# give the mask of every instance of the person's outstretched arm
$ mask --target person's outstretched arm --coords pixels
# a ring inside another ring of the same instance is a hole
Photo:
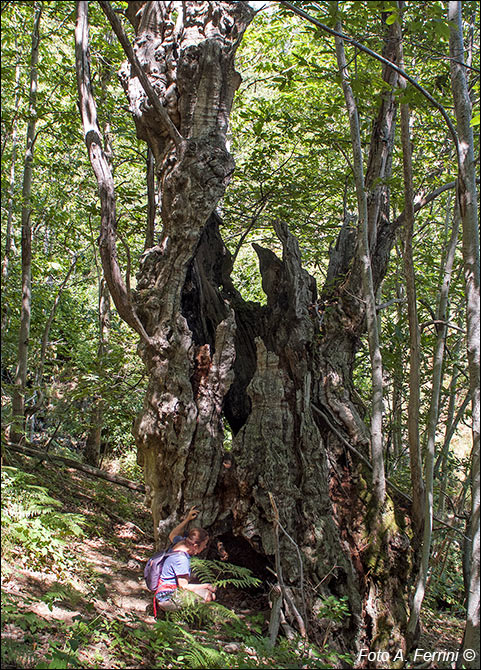
[[[215,600],[216,587],[211,584],[205,583],[198,584],[194,583],[189,583],[189,575],[184,575],[182,576],[178,576],[177,579],[178,587],[181,589],[187,590],[197,594],[202,598],[207,601]]]
[[[183,534],[184,529],[187,524],[198,516],[199,512],[194,505],[188,513],[182,522],[170,532],[169,537],[170,542],[173,542],[173,539],[178,535]]]

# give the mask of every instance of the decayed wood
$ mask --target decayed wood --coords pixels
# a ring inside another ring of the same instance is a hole
[[[37,458],[41,461],[56,463],[60,463],[72,468],[79,470],[91,476],[103,479],[141,493],[146,493],[145,487],[141,484],[136,483],[126,479],[118,475],[111,474],[99,469],[62,456],[53,455],[44,451],[7,442],[7,447],[12,450],[31,457]]]
[[[143,410],[135,425],[135,433],[151,501],[156,539],[160,540],[176,515],[181,498],[203,508],[202,524],[212,523],[220,512],[215,490],[222,461],[222,405],[233,378],[236,328],[234,313],[224,298],[218,298],[207,315],[197,308],[189,310],[190,295],[200,299],[205,307],[209,303],[217,280],[206,263],[192,260],[201,247],[206,224],[230,178],[234,165],[225,145],[228,119],[234,93],[240,80],[233,66],[234,54],[241,37],[253,14],[246,2],[185,2],[174,17],[174,3],[136,3],[134,23],[137,35],[131,50],[125,45],[129,57],[120,74],[139,137],[146,140],[155,158],[155,172],[162,187],[160,243],[143,254],[134,300],[136,310],[149,337],[149,346],[141,346],[141,354],[151,375]],[[172,141],[172,126],[183,139],[179,144]],[[147,79],[150,85],[144,87],[139,80]],[[164,123],[166,112],[171,122]]]
[[[127,56],[135,74],[138,78],[150,102],[164,125],[167,132],[179,149],[182,138],[173,123],[167,111],[163,106],[152,86],[149,79],[140,64],[129,40],[124,31],[119,19],[107,0],[99,0],[99,4],[106,15]]]
[[[269,642],[271,647],[274,647],[277,637],[280,625],[280,621],[282,604],[282,595],[280,587],[274,584],[269,595],[271,606],[271,613],[269,621]]]
[[[349,649],[377,624],[391,627],[398,642],[409,575],[409,542],[401,527],[402,509],[392,509],[392,524],[387,533],[376,535],[385,560],[374,567],[369,563],[375,550],[366,547],[365,538],[369,536],[370,472],[346,450],[340,434],[365,458],[369,444],[360,404],[352,387],[352,366],[365,321],[365,306],[358,300],[359,270],[350,271],[345,287],[337,275],[322,319],[315,280],[303,269],[299,245],[282,221],[274,226],[282,246],[282,259],[257,245],[267,306],[244,302],[229,278],[233,262],[220,237],[218,218],[212,213],[229,180],[234,166],[225,145],[229,112],[239,79],[233,67],[234,52],[253,13],[245,2],[184,2],[175,19],[173,2],[131,2],[127,10],[136,31],[133,49],[137,60],[183,141],[176,147],[155,103],[142,87],[131,56],[120,72],[139,137],[147,142],[156,159],[155,172],[162,189],[160,242],[144,252],[133,302],[146,336],[140,348],[150,376],[144,407],[136,423],[135,434],[152,508],[156,541],[161,542],[185,508],[197,503],[202,511],[198,521],[216,535],[224,533],[247,541],[267,563],[277,553],[269,494],[274,495],[284,533],[278,540],[278,551],[286,584],[298,584],[303,573],[307,583],[322,584],[322,590],[308,592],[308,614],[315,613],[320,598],[335,591],[325,576],[325,565],[337,565],[335,594],[348,596],[351,614],[339,635],[341,648]],[[386,268],[388,224],[373,237],[374,282],[380,281]],[[227,418],[234,434],[229,469],[223,466],[223,421]],[[377,179],[376,170],[389,167],[382,152],[383,142],[371,143],[372,181]],[[338,268],[349,268],[351,258],[339,258]],[[372,202],[373,212],[385,213],[381,203]],[[372,596],[374,579],[379,587],[378,602]],[[292,590],[293,607],[299,612],[301,604]],[[352,255],[353,244],[342,246]]]

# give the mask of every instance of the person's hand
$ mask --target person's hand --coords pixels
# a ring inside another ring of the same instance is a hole
[[[194,505],[193,505],[186,516],[186,521],[190,521],[194,519],[198,516],[199,512]]]
[[[215,593],[217,589],[217,587],[211,584],[203,584],[202,586],[209,592],[205,602],[208,602],[215,601],[216,597]]]

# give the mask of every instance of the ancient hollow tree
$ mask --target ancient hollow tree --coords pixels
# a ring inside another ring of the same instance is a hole
[[[346,221],[331,258],[326,287],[318,294],[315,280],[303,269],[298,244],[283,221],[275,225],[283,250],[282,258],[256,245],[267,306],[244,301],[231,281],[232,260],[220,236],[216,208],[235,167],[225,145],[229,114],[239,77],[234,68],[234,54],[253,13],[246,2],[129,2],[126,13],[136,32],[132,46],[109,2],[99,2],[128,55],[120,74],[139,137],[145,140],[154,156],[156,173],[161,186],[161,233],[159,242],[143,253],[133,294],[123,282],[115,250],[115,196],[110,168],[102,146],[90,84],[85,2],[79,2],[76,41],[79,90],[86,143],[98,181],[102,207],[101,253],[107,283],[119,313],[140,335],[140,351],[150,377],[143,409],[134,429],[150,497],[156,539],[161,543],[186,507],[195,504],[203,510],[199,521],[232,552],[278,569],[301,618],[315,611],[322,595],[348,596],[351,616],[339,625],[338,640],[349,650],[363,644],[382,649],[401,644],[406,621],[405,597],[410,566],[409,539],[403,527],[402,498],[394,506],[389,496],[381,512],[372,498],[368,432],[351,382],[354,357],[366,324],[354,234]],[[398,222],[390,222],[387,186],[394,137],[395,99],[390,85],[382,100],[374,127],[367,169],[373,281],[377,287],[384,275]],[[227,421],[234,435],[229,468],[223,462],[223,427]],[[388,38],[385,57],[395,59],[395,45]],[[395,86],[395,74],[387,65],[382,76]]]

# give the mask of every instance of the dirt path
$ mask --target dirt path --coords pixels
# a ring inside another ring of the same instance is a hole
[[[97,622],[103,626],[132,615],[148,625],[154,623],[150,605],[151,598],[143,579],[143,567],[147,559],[153,552],[153,542],[147,533],[149,517],[139,494],[99,484],[75,470],[54,471],[45,469],[41,474],[40,483],[48,488],[49,494],[63,502],[62,511],[82,515],[86,522],[85,534],[82,538],[70,540],[68,549],[79,561],[71,561],[62,573],[46,567],[34,569],[20,552],[14,559],[2,560],[2,642],[12,646],[15,664],[1,667],[34,667],[56,647],[62,649],[65,645],[66,635],[76,621]],[[107,642],[96,642],[80,655],[82,662],[91,667],[116,667],[110,658]],[[115,522],[114,518],[121,518],[123,513],[126,521]],[[31,463],[23,461],[21,466],[28,467]],[[128,514],[136,523],[127,519]],[[140,524],[146,528],[143,533]]]
[[[7,606],[2,617],[2,642],[15,645],[16,664],[1,666],[7,668],[32,668],[51,654],[53,648],[64,648],[67,637],[79,620],[86,622],[90,630],[105,631],[105,635],[91,635],[90,641],[79,652],[79,661],[87,667],[118,668],[112,649],[112,632],[120,621],[134,627],[142,624],[154,625],[151,594],[146,589],[143,578],[143,566],[154,551],[153,541],[148,535],[150,517],[140,496],[111,487],[95,488],[92,481],[79,472],[70,470],[59,473],[46,473],[46,482],[52,495],[63,501],[65,511],[82,514],[87,521],[85,537],[72,542],[70,548],[78,559],[78,563],[69,574],[59,575],[50,570],[35,571],[25,562],[2,566],[2,608],[5,593]],[[419,645],[426,649],[458,650],[462,635],[463,622],[453,617],[423,613],[423,634]],[[241,613],[245,612],[247,594],[242,592],[231,594],[225,592],[223,600],[225,605]],[[264,604],[253,602],[249,604],[251,612],[260,612]],[[450,667],[442,664],[430,664],[431,668]]]
[[[143,578],[143,564],[152,551],[152,545],[134,533],[128,524],[114,529],[117,541],[123,537],[128,548],[135,543],[130,559],[126,561],[125,551],[119,551],[100,538],[87,538],[76,546],[82,566],[81,576],[72,575],[70,586],[66,589],[55,574],[47,571],[40,572],[24,567],[4,566],[8,575],[2,584],[2,591],[17,608],[19,617],[2,626],[2,642],[14,643],[19,647],[32,645],[35,650],[35,660],[29,652],[23,657],[20,651],[16,665],[3,667],[35,667],[39,660],[51,652],[53,644],[61,648],[65,641],[65,631],[79,618],[92,622],[98,621],[105,625],[116,620],[123,620],[131,614],[147,624],[154,624],[154,619],[150,612],[151,597],[145,586]],[[98,641],[89,645],[79,654],[79,658],[91,667],[117,667],[110,656],[108,642]],[[35,633],[35,643],[30,643],[31,633]],[[29,627],[24,625],[31,620]],[[32,620],[32,614],[37,616]]]

